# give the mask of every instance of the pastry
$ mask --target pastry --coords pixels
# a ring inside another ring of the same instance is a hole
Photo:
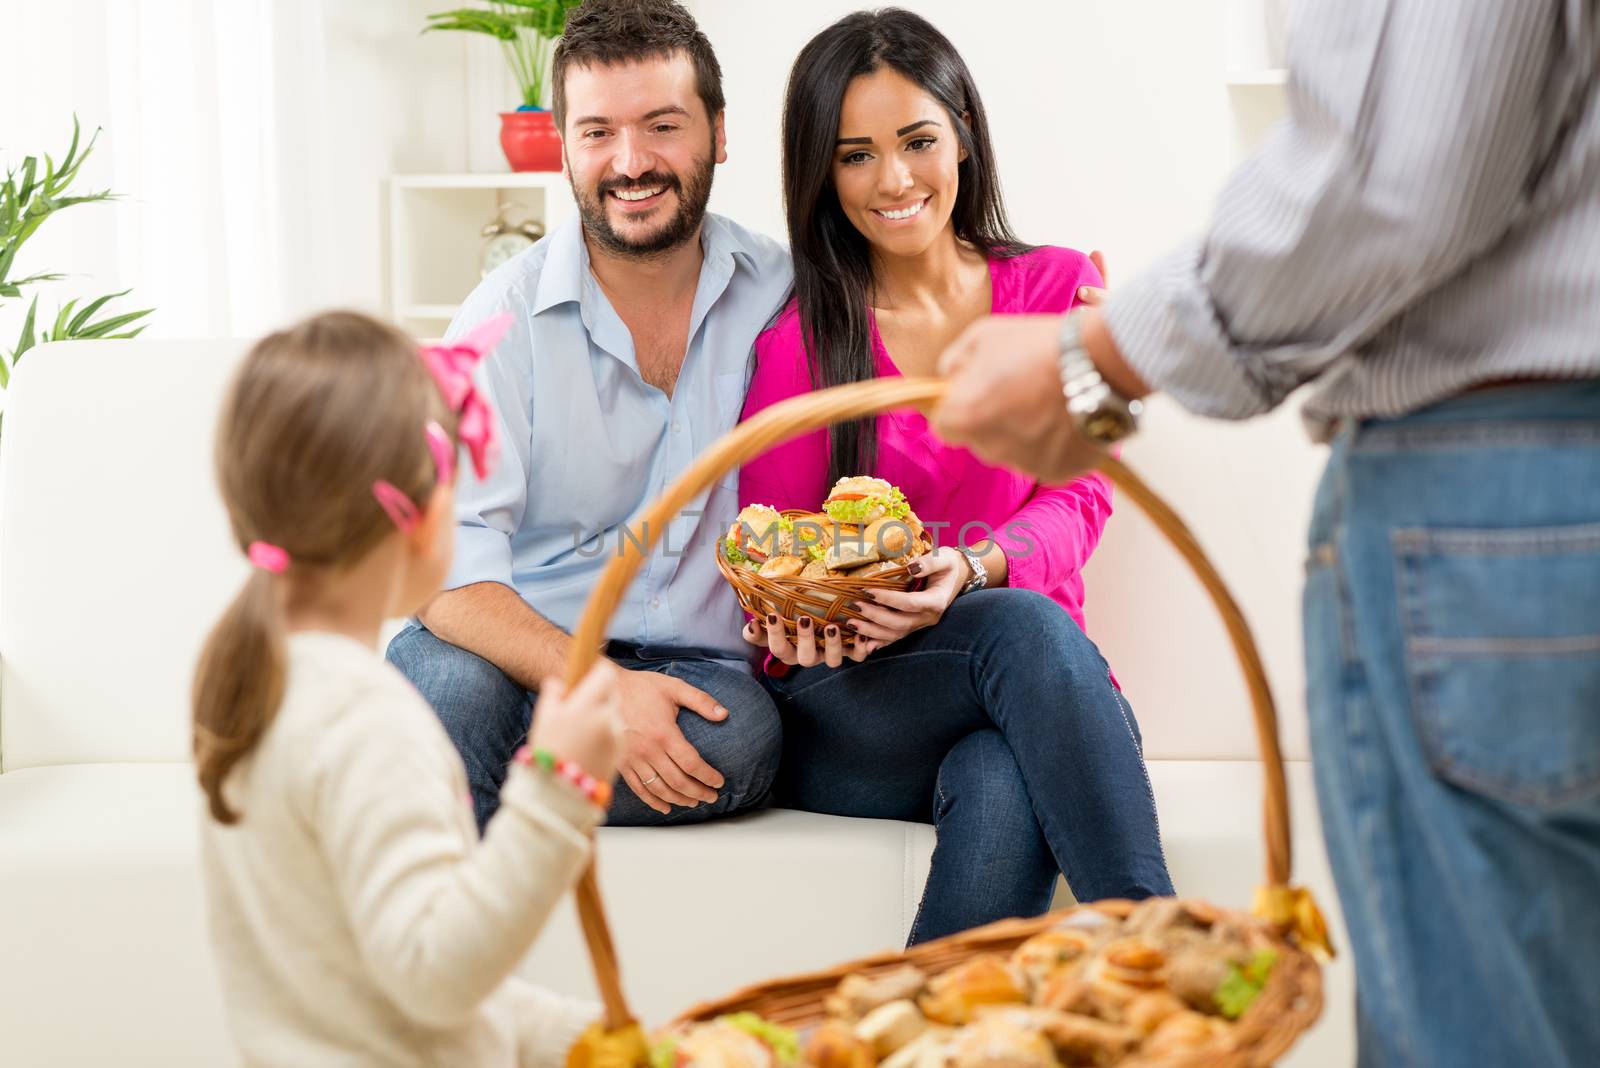
[[[882,1005],[866,1014],[856,1026],[855,1035],[871,1045],[878,1058],[886,1057],[917,1039],[931,1025],[911,1000],[903,999]]]
[[[919,1005],[929,1020],[952,1025],[963,1024],[973,1018],[977,1007],[983,1005],[1026,1002],[1028,993],[1026,979],[1019,970],[997,955],[987,954],[972,958],[930,981],[927,994],[919,1000]]]
[[[833,993],[824,1000],[824,1007],[830,1016],[852,1022],[859,1020],[874,1009],[893,1001],[911,999],[923,992],[927,982],[927,976],[913,965],[907,964],[874,978],[854,974],[845,977]]]
[[[813,1068],[875,1068],[878,1058],[871,1044],[857,1035],[848,1024],[834,1019],[823,1023],[809,1036],[802,1053],[802,1061]]]
[[[785,578],[800,575],[806,565],[798,556],[777,556],[769,559],[761,565],[758,573],[763,577],[772,578]]]
[[[1053,1045],[1042,1033],[999,1015],[982,1018],[956,1032],[948,1043],[949,1068],[1060,1068]]]

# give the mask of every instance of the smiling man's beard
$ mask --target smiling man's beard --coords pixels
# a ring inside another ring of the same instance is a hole
[[[706,212],[715,168],[714,152],[696,163],[684,182],[671,173],[652,171],[636,179],[613,178],[603,181],[592,191],[582,191],[572,182],[573,193],[586,234],[608,252],[616,255],[637,258],[654,258],[675,249],[695,236]],[[611,225],[608,209],[609,194],[615,190],[632,191],[659,187],[676,193],[677,209],[671,217],[657,223],[640,239],[630,239]],[[575,173],[569,162],[568,174]]]

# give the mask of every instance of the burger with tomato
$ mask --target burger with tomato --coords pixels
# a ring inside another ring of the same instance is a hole
[[[743,508],[725,537],[725,553],[730,564],[759,571],[770,559],[794,555],[793,524],[774,508],[766,505],[753,504]]]

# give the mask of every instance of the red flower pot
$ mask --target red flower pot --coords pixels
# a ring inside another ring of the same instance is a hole
[[[514,171],[560,171],[562,162],[561,142],[554,125],[552,113],[543,109],[521,109],[514,111],[501,113],[502,123],[500,141],[507,159]]]

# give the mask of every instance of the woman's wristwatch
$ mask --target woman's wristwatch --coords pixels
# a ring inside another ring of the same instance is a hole
[[[1143,405],[1139,400],[1122,397],[1102,376],[1082,344],[1078,319],[1080,312],[1075,312],[1065,317],[1060,333],[1059,374],[1068,413],[1077,431],[1090,442],[1101,447],[1109,446],[1136,432]]]
[[[988,571],[980,554],[970,549],[957,545],[956,549],[967,561],[972,572],[972,576],[957,592],[957,597],[986,587],[989,579]]]

